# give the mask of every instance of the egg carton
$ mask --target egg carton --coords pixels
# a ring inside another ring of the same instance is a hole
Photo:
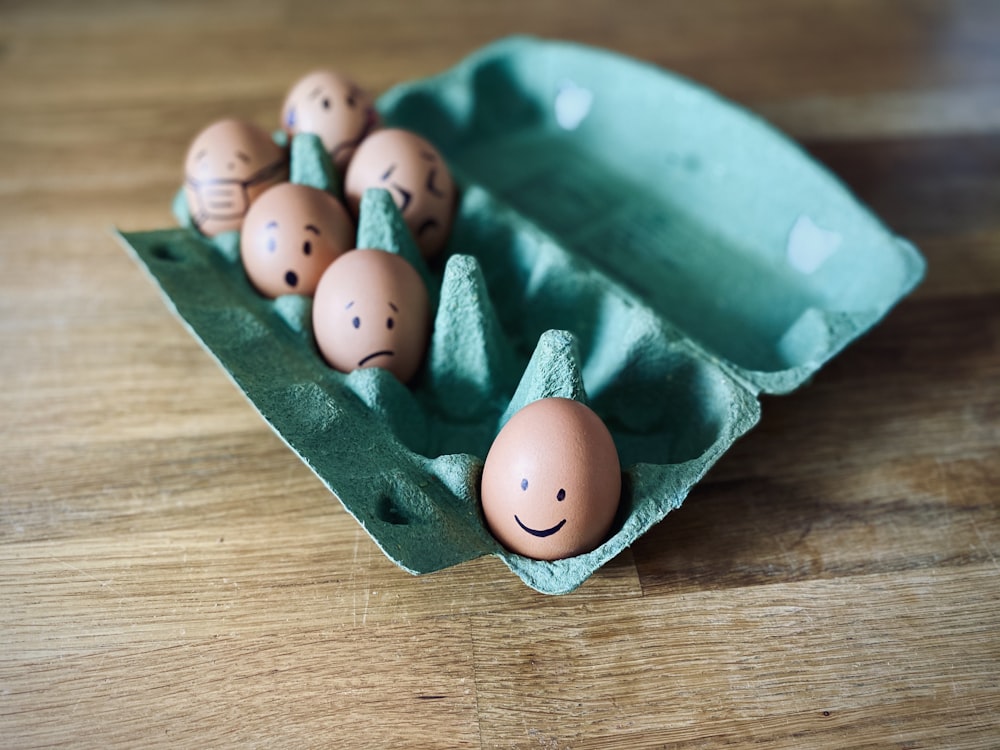
[[[336,373],[320,357],[310,330],[310,298],[292,295],[266,300],[254,291],[241,268],[236,233],[208,240],[189,227],[119,235],[157,284],[168,304],[288,446],[307,464],[394,563],[415,575],[435,571],[485,555],[496,555],[528,586],[548,594],[569,593],[682,502],[696,482],[760,417],[759,393],[784,394],[803,384],[830,358],[876,322],[923,277],[924,261],[911,244],[889,232],[837,179],[764,121],[688,80],[619,54],[570,43],[515,36],[489,45],[443,74],[393,88],[377,101],[384,123],[421,133],[443,153],[462,191],[445,257],[429,266],[422,260],[388,192],[371,189],[362,201],[356,245],[399,252],[419,269],[431,293],[435,326],[425,363],[408,386],[380,368]],[[609,539],[590,553],[547,563],[507,552],[488,532],[478,498],[483,459],[501,426],[524,404],[550,395],[583,400],[603,418],[614,438],[623,466],[623,498]],[[339,182],[315,137],[297,135],[292,142],[291,179],[336,191]]]

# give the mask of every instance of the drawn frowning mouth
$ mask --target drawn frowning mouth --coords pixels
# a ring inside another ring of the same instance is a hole
[[[440,225],[438,221],[432,218],[428,218],[422,223],[417,230],[416,235],[419,237],[426,231],[439,227]]]
[[[550,528],[542,530],[538,530],[527,527],[515,514],[514,518],[518,525],[526,532],[534,536],[542,538],[550,536],[556,533],[563,527],[567,520],[568,519],[564,519],[554,526]]]
[[[390,350],[381,350],[370,354],[366,356],[358,362],[358,366],[361,367],[372,359],[376,357],[383,356],[394,356],[394,352]]]

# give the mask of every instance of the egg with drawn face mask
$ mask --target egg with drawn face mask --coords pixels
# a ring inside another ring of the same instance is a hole
[[[427,348],[431,325],[429,297],[423,281],[412,265],[399,255],[376,249],[354,249],[342,255],[327,268],[317,286],[312,309],[314,334],[321,353],[331,367],[343,372],[370,367],[383,367],[405,383],[413,377],[422,361]]]
[[[614,441],[601,419],[586,405],[566,398],[546,398],[530,403],[513,415],[494,440],[484,464],[481,486],[482,509],[489,528],[494,537],[510,551],[538,560],[556,560],[589,552],[605,541],[612,527],[621,497],[621,468]]]
[[[246,212],[257,197],[271,186],[288,179],[288,162],[285,151],[275,143],[269,134],[252,123],[233,119],[224,119],[211,124],[197,135],[189,148],[185,162],[185,194],[191,218],[200,231],[209,236],[240,229]]]
[[[290,90],[283,104],[281,118],[282,127],[290,136],[300,132],[318,135],[337,168],[342,174],[359,144],[378,126],[379,121],[372,97],[348,78],[332,70],[316,70],[303,77]]]
[[[431,259],[441,252],[450,233],[456,205],[456,189],[450,172],[441,154],[424,138],[403,129],[384,129],[373,133],[361,143],[349,165],[345,178],[345,194],[348,205],[356,217],[364,192],[370,188],[383,188],[390,192],[424,259]]]
[[[331,263],[354,245],[354,227],[346,208],[329,193],[306,185],[291,183],[282,183],[267,190],[252,204],[243,222],[240,240],[241,257],[247,276],[258,291],[270,298],[285,294],[312,295],[322,274]]]

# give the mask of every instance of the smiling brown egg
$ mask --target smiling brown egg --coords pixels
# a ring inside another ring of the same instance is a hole
[[[585,404],[565,398],[545,398],[531,403],[519,411],[508,421],[491,446],[483,468],[481,491],[483,511],[491,534],[509,550],[533,559],[556,560],[590,552],[605,540],[610,530],[619,504],[621,492],[621,470],[615,444],[603,421]]]
[[[283,183],[270,188],[252,204],[243,222],[240,244],[242,261],[248,276],[257,290],[271,298],[284,294],[312,295],[323,272],[334,260],[354,245],[354,227],[346,208],[330,194],[309,186],[292,183]]]
[[[288,179],[288,163],[285,151],[274,142],[268,133],[252,123],[234,119],[224,119],[211,124],[198,134],[189,148],[185,163],[185,192],[189,210],[195,225],[206,235],[213,236],[226,231],[238,230],[249,207],[262,192],[273,185]]]
[[[331,366],[343,373],[366,367],[381,367],[389,370],[402,382],[408,382],[416,372],[426,352],[430,330],[430,307],[428,293],[418,272],[402,256],[377,249],[358,249],[347,252],[332,263],[323,274],[315,293],[312,313],[315,338],[322,355]]]

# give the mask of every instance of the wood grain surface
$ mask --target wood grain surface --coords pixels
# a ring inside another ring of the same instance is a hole
[[[1000,746],[1000,3],[990,0],[790,0],[429,2],[232,0],[216,3],[0,2],[0,743],[2,747],[984,748]],[[490,40],[516,31],[573,39],[618,50],[689,76],[759,113],[800,141],[929,259],[928,279],[880,324],[791,396],[764,398],[762,423],[725,456],[683,506],[570,596],[537,595],[490,557],[417,579],[396,568],[262,421],[175,318],[108,230],[167,227],[187,142],[202,125],[228,112],[272,124],[289,83],[313,66],[343,67],[374,90],[445,69]]]

